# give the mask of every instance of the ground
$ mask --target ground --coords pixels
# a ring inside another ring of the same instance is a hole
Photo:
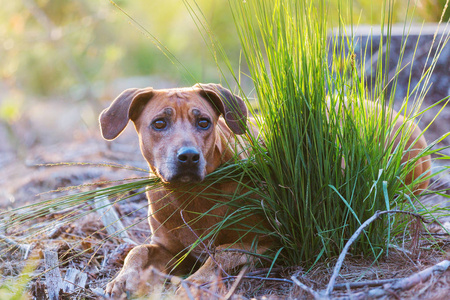
[[[143,176],[143,173],[132,170],[98,165],[111,163],[142,168],[148,168],[141,156],[133,127],[129,126],[123,135],[112,143],[102,140],[94,122],[80,128],[73,125],[78,123],[77,115],[82,109],[73,106],[71,114],[61,117],[66,109],[56,101],[44,104],[27,113],[19,120],[8,125],[0,125],[0,208],[2,212],[0,232],[0,271],[3,276],[0,282],[0,300],[6,288],[17,289],[18,277],[27,263],[35,262],[34,276],[29,283],[30,293],[36,299],[45,299],[58,289],[51,286],[48,278],[59,275],[67,280],[60,299],[94,299],[98,298],[106,284],[120,268],[126,254],[132,247],[134,242],[138,244],[145,242],[148,238],[150,230],[146,221],[147,201],[141,193],[114,204],[114,208],[125,227],[136,225],[127,229],[129,239],[121,237],[105,239],[109,234],[104,228],[104,221],[99,213],[93,211],[94,203],[77,204],[62,211],[49,209],[37,210],[32,207],[13,214],[5,214],[10,210],[46,200],[51,200],[66,193],[75,193],[66,187],[89,184],[80,188],[85,191],[104,186],[103,182]],[[389,248],[389,255],[381,258],[379,263],[372,265],[372,260],[361,257],[356,253],[351,253],[347,256],[337,282],[342,283],[366,282],[376,280],[405,278],[434,265],[448,258],[450,237],[438,229],[433,232],[434,241],[423,238],[416,244],[413,238],[399,239],[397,245]],[[294,274],[301,282],[317,291],[325,289],[337,258],[333,257],[317,266],[309,272],[299,266],[290,268],[275,267],[266,279],[267,269],[248,270],[246,276],[233,279],[225,278],[219,288],[232,289],[231,298],[256,298],[282,299],[287,298],[308,299],[312,296],[293,283],[291,278]],[[450,272],[446,271],[410,288],[403,286],[398,290],[383,288],[388,291],[387,298],[441,299],[448,294],[450,283]],[[333,294],[334,297],[346,297],[359,295],[377,287],[354,288],[340,285]],[[447,177],[433,179],[432,190],[450,186],[450,181]],[[14,226],[8,226],[8,222],[34,210],[34,216]],[[435,195],[422,199],[429,205],[446,202],[444,196]],[[444,126],[433,126],[429,132],[430,140],[444,133],[438,130],[449,130]],[[76,162],[92,163],[95,165],[73,165],[43,166],[47,163]],[[57,253],[58,269],[52,269],[51,253]],[[450,111],[445,111],[438,121],[447,124]],[[72,273],[78,285],[67,284]],[[61,216],[75,216],[70,222],[64,222]],[[168,298],[173,288],[167,284],[165,294]],[[425,125],[433,116],[427,114],[422,121]],[[425,227],[420,227],[418,233],[422,238],[425,234]],[[211,295],[204,291],[204,298],[208,300]],[[232,285],[235,279],[239,282],[235,289]],[[48,120],[59,120],[56,125]],[[64,189],[56,192],[46,193],[57,189]]]

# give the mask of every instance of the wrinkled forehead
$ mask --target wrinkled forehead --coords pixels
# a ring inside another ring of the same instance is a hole
[[[214,108],[210,101],[201,96],[197,91],[192,88],[182,88],[176,89],[160,90],[156,91],[154,96],[148,104],[148,111],[152,114],[156,114],[168,108],[172,108],[175,114],[180,115],[191,112],[194,110],[198,111],[203,114],[207,114],[213,116],[219,114]]]

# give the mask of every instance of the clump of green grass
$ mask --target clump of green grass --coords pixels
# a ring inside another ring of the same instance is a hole
[[[257,118],[265,145],[255,149],[255,166],[248,174],[256,183],[263,181],[263,203],[260,208],[271,224],[273,232],[284,249],[285,261],[291,264],[312,263],[322,258],[337,255],[350,235],[377,210],[385,210],[395,206],[390,195],[394,195],[400,181],[394,179],[398,172],[384,159],[386,146],[372,143],[377,135],[383,137],[389,128],[375,125],[386,115],[365,114],[365,95],[363,83],[356,75],[355,61],[341,49],[335,49],[330,69],[329,60],[329,32],[326,25],[326,9],[324,1],[313,4],[306,1],[281,1],[232,2],[232,7],[243,50],[255,88],[260,113]],[[387,227],[378,225],[368,229],[365,239],[358,244],[358,252],[372,253],[376,256],[382,251]],[[335,63],[338,58],[346,63],[337,67]],[[350,103],[342,105],[346,101]]]

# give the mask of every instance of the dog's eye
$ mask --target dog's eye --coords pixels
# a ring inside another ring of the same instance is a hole
[[[159,119],[155,120],[152,124],[152,125],[155,129],[160,130],[165,129],[167,126],[167,122],[163,119]]]
[[[210,126],[211,122],[207,119],[201,118],[203,119],[199,119],[197,125],[202,129],[208,129]]]

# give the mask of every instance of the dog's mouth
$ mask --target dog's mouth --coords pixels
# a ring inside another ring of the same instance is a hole
[[[197,183],[203,181],[206,174],[205,170],[202,164],[195,166],[190,166],[188,167],[184,166],[180,166],[176,164],[167,163],[162,165],[159,167],[153,167],[152,169],[157,176],[166,184],[182,184]]]
[[[203,181],[203,177],[196,173],[190,172],[184,172],[175,175],[166,182],[169,183],[180,183],[184,184],[189,183],[197,183]]]

